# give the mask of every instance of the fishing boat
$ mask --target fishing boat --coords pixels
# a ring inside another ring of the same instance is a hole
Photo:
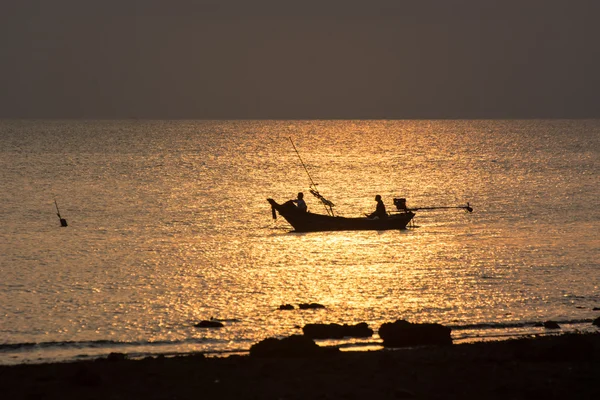
[[[319,214],[301,210],[291,201],[280,204],[270,198],[266,200],[271,204],[273,215],[276,219],[276,212],[287,221],[294,229],[297,232],[338,231],[363,230],[398,230],[405,229],[414,216],[414,212],[409,210],[389,214],[386,218],[352,217],[345,217],[328,214]]]
[[[270,198],[266,199],[271,204],[273,220],[277,218],[277,213],[281,216],[293,227],[296,232],[341,231],[376,230],[400,230],[405,229],[414,217],[417,210],[431,210],[457,208],[463,209],[469,212],[473,211],[469,204],[465,206],[454,206],[407,208],[405,198],[394,198],[395,211],[375,216],[375,212],[371,216],[353,217],[344,217],[335,215],[333,208],[334,204],[320,194],[309,172],[291,138],[289,139],[307,174],[310,182],[310,193],[318,199],[324,207],[327,214],[319,214],[310,212],[303,208],[296,205],[297,200],[290,200],[281,204]],[[380,201],[380,195],[376,200]]]
[[[463,209],[468,212],[474,211],[468,202],[466,205],[458,206],[425,207],[409,208],[406,207],[406,199],[402,198],[394,198],[395,211],[387,214],[387,217],[381,218],[377,217],[371,218],[367,216],[361,217],[344,217],[334,215],[332,210],[333,204],[319,195],[311,188],[311,193],[323,201],[329,214],[318,214],[302,210],[297,207],[292,200],[280,204],[270,198],[266,200],[271,204],[273,220],[278,214],[283,218],[298,232],[341,231],[372,230],[405,230],[415,215],[415,211],[422,210],[457,209]]]

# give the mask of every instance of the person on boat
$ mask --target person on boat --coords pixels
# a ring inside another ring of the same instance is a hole
[[[377,202],[376,210],[372,213],[368,215],[368,218],[372,219],[376,218],[376,217],[380,219],[387,218],[388,216],[385,206],[380,195],[376,195],[375,197],[375,201]]]
[[[307,206],[303,198],[304,197],[302,192],[299,192],[297,196],[297,199],[291,201],[294,203],[295,203],[298,210],[305,212],[307,211]]]

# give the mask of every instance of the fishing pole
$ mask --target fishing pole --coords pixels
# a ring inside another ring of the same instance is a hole
[[[291,137],[288,138],[292,145],[310,181],[310,192],[322,202],[326,211],[329,215],[333,216],[334,214],[332,207],[335,205],[330,201],[324,198],[319,192],[316,184],[312,178],[295,145],[293,142]]]
[[[292,137],[287,138],[289,139],[302,165],[308,176],[311,183],[311,187],[313,187],[313,185],[316,189],[316,185],[311,176],[299,153],[296,147],[291,138]]]
[[[61,227],[67,227],[68,225],[66,219],[65,219],[61,217],[58,205],[56,199],[54,199],[55,204],[57,211],[57,215],[60,221]]]

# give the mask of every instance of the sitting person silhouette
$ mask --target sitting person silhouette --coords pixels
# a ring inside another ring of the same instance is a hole
[[[292,200],[293,203],[295,203],[298,210],[305,212],[307,211],[307,206],[303,198],[304,197],[302,192],[299,192],[296,200]]]
[[[367,216],[368,218],[372,219],[376,218],[376,217],[380,219],[387,218],[388,216],[383,202],[380,195],[376,195],[374,200],[378,202],[377,203],[376,210],[372,213]]]

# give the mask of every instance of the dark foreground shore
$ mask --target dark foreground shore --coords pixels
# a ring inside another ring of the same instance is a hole
[[[171,358],[158,357],[141,360],[126,360],[115,357],[101,360],[58,364],[0,366],[0,397],[6,399],[379,399],[600,399],[600,334],[568,335],[506,341],[383,351],[326,354],[314,357],[276,358],[259,358],[247,356],[233,356],[221,358],[206,358],[200,355]]]

